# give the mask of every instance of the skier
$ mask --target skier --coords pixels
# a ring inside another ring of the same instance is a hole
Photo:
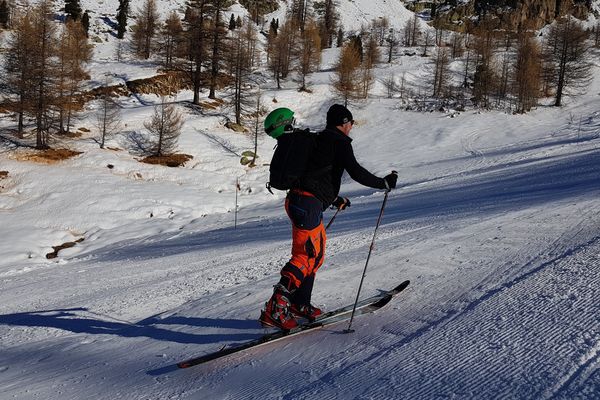
[[[299,181],[297,185],[288,192],[285,203],[286,212],[292,223],[292,256],[282,269],[280,281],[274,286],[273,294],[261,312],[260,321],[263,325],[278,327],[284,330],[289,330],[298,326],[297,316],[313,321],[323,311],[310,303],[316,273],[323,263],[325,254],[326,234],[322,220],[324,211],[331,205],[339,210],[343,210],[351,205],[350,199],[339,196],[342,175],[346,170],[351,178],[363,185],[373,188],[390,190],[396,187],[397,175],[394,171],[383,178],[377,177],[360,165],[355,158],[349,134],[354,124],[352,113],[344,105],[335,104],[329,108],[326,118],[326,127],[317,137],[317,147],[308,157],[308,171]],[[274,126],[266,129],[284,129],[284,126]],[[273,121],[283,120],[274,116]],[[287,120],[292,120],[286,115]]]

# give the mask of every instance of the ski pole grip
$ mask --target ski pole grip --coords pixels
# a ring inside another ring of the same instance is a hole
[[[390,192],[392,190],[388,185],[387,180],[386,182],[386,192]],[[392,174],[396,175],[396,177],[398,176],[398,172],[394,170],[392,170],[391,173]]]

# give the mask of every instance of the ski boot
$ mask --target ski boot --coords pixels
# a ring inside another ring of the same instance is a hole
[[[290,310],[293,315],[300,317],[305,318],[312,322],[319,316],[323,314],[322,310],[309,304],[308,305],[304,305],[292,304]]]
[[[289,292],[282,284],[277,284],[275,287],[274,292],[272,296],[265,306],[265,310],[262,310],[259,320],[263,326],[270,326],[279,328],[286,331],[296,328],[299,324],[295,318],[290,312],[290,303],[288,299]]]

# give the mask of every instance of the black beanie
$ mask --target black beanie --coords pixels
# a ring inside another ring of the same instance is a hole
[[[353,121],[353,117],[351,112],[344,106],[339,104],[333,104],[329,109],[327,113],[327,126],[339,126],[349,122]]]

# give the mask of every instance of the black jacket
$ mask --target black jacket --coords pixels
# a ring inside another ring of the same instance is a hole
[[[384,179],[377,177],[361,166],[356,160],[351,143],[352,139],[336,128],[328,126],[325,130],[318,134],[316,150],[309,158],[309,164],[308,173],[300,181],[298,188],[311,193],[323,202],[323,209],[327,208],[338,196],[344,171],[347,171],[350,177],[362,185],[378,189],[385,189],[386,185]]]

